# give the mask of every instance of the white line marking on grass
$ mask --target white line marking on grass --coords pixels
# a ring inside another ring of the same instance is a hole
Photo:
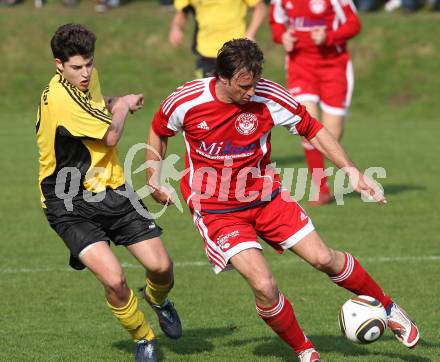
[[[422,256],[414,257],[410,256],[404,257],[363,257],[357,258],[362,262],[374,263],[395,262],[440,262],[440,255],[434,255],[432,256]],[[57,272],[73,272],[74,270],[68,267],[62,268],[29,268],[24,267],[20,268],[0,268],[0,274],[44,273]],[[185,262],[175,262],[174,266],[178,268],[205,267],[210,265],[207,261],[187,261]],[[297,263],[304,262],[301,258],[284,258],[276,262],[280,264]],[[139,264],[135,264],[124,262],[120,264],[127,269],[139,269],[143,268]]]

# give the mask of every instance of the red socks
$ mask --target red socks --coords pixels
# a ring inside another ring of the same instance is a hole
[[[313,346],[312,342],[308,340],[299,326],[294,313],[292,306],[282,293],[279,293],[278,301],[272,306],[267,308],[256,305],[257,313],[273,331],[279,335],[281,339],[285,341],[297,354]]]
[[[319,187],[319,194],[321,195],[330,193],[330,189],[327,180],[327,178],[324,174],[325,167],[324,160],[324,156],[315,148],[309,142],[303,141],[302,144],[304,149],[306,162],[313,181],[316,186]]]
[[[341,273],[335,276],[330,276],[330,279],[336,284],[346,289],[351,291],[357,295],[365,295],[370,296],[380,301],[386,309],[392,302],[391,298],[385,294],[381,288],[352,255],[348,253],[345,253],[345,262]]]
[[[266,307],[256,306],[257,313],[273,331],[279,335],[297,354],[309,348],[314,348],[313,344],[305,335],[301,329],[297,321],[291,304],[280,291],[278,300],[272,307]],[[349,290],[357,295],[368,295],[380,301],[385,308],[389,307],[392,303],[391,298],[385,294],[381,288],[352,255],[348,253],[344,253],[345,257],[345,261],[343,269],[338,275],[330,277],[333,282],[342,287]]]

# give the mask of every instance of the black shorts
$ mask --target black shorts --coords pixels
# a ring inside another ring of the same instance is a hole
[[[93,202],[82,197],[72,200],[73,210],[68,210],[63,200],[47,200],[45,214],[50,225],[62,239],[69,249],[71,254],[69,263],[72,268],[80,270],[85,268],[78,258],[81,251],[87,246],[100,241],[112,242],[116,245],[127,245],[160,236],[162,230],[155,222],[149,213],[147,208],[132,189],[123,185],[115,190],[107,189],[103,201]],[[123,195],[119,192],[128,193]]]
[[[196,62],[196,70],[195,70],[197,78],[204,78],[214,76],[216,65],[216,58],[210,58],[199,55],[197,55]]]

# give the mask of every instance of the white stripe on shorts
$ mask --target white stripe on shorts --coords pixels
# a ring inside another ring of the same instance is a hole
[[[330,106],[325,103],[322,101],[321,100],[320,105],[321,109],[326,113],[338,116],[345,116],[347,112],[346,108],[341,108]]]
[[[304,102],[311,102],[318,103],[320,98],[319,97],[318,95],[314,94],[298,94],[300,95],[295,95],[293,96],[295,100],[301,103]]]
[[[305,226],[285,240],[279,244],[283,249],[288,249],[292,247],[310,233],[315,230],[314,226],[310,218],[309,218],[308,222]]]

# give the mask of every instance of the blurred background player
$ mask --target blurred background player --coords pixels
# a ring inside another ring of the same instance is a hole
[[[56,73],[42,93],[36,126],[40,165],[39,180],[42,207],[49,223],[70,250],[70,266],[78,271],[87,267],[103,285],[108,306],[111,311],[136,342],[136,362],[156,362],[155,336],[138,306],[138,299],[128,287],[121,265],[109,246],[110,240],[117,245],[124,245],[147,271],[146,286],[143,290],[144,296],[158,316],[161,327],[167,336],[178,339],[181,335],[181,325],[176,311],[167,296],[173,285],[173,269],[172,262],[160,238],[161,229],[154,221],[137,195],[125,181],[122,168],[119,163],[116,146],[122,134],[127,115],[140,109],[143,104],[143,94],[133,94],[111,98],[102,96],[97,71],[94,66],[95,35],[80,24],[67,24],[58,28],[51,41],[52,52],[55,59]],[[66,189],[71,195],[69,208],[62,197]]]
[[[181,181],[182,197],[187,201],[194,223],[204,240],[205,252],[215,272],[219,273],[233,266],[244,278],[254,293],[257,313],[273,331],[290,346],[301,362],[317,362],[321,359],[312,342],[305,336],[296,319],[292,306],[287,298],[279,289],[269,266],[262,253],[258,236],[279,252],[290,250],[318,270],[327,274],[334,283],[358,295],[369,295],[379,300],[388,311],[388,325],[399,341],[409,348],[415,347],[419,339],[419,332],[413,322],[392,300],[351,254],[332,249],[320,238],[307,214],[288,192],[282,189],[280,177],[270,168],[271,128],[283,125],[290,133],[303,136],[315,146],[320,146],[331,161],[346,172],[354,189],[380,203],[386,203],[385,198],[374,182],[357,169],[336,139],[291,96],[286,89],[269,80],[261,78],[263,54],[254,42],[247,39],[235,39],[224,44],[218,55],[216,65],[216,77],[200,79],[186,83],[163,101],[152,122],[148,139],[147,163],[159,165],[165,156],[168,139],[182,131],[187,149],[185,160],[187,171]],[[171,194],[160,182],[160,167],[147,169],[147,182],[156,201],[162,204],[172,203]]]
[[[287,87],[296,100],[302,103],[313,117],[318,117],[321,109],[320,118],[323,124],[338,141],[342,138],[344,121],[351,99],[354,82],[353,69],[346,42],[360,32],[361,24],[351,0],[272,0],[270,7],[270,25],[274,42],[282,44],[287,54],[286,61]],[[332,199],[331,192],[324,173],[324,157],[318,149],[304,139],[303,144],[306,160],[313,181],[318,191],[313,200],[308,203],[315,205],[330,203]]]
[[[218,51],[225,42],[232,39],[245,37],[254,40],[258,29],[265,19],[266,13],[266,6],[263,0],[230,0],[208,1],[182,0],[175,0],[174,5],[177,11],[172,21],[169,34],[169,41],[173,46],[177,46],[181,44],[183,39],[183,30],[187,21],[189,14],[193,13],[195,17],[195,30],[192,49],[196,57],[196,77],[199,78],[211,76],[215,69],[215,61]],[[246,16],[248,8],[252,8],[252,16],[249,24],[246,28]]]

